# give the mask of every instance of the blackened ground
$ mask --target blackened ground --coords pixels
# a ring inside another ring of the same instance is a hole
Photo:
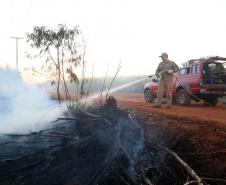
[[[58,185],[73,185],[77,184],[81,185],[106,184],[117,182],[116,184],[125,184],[121,177],[132,184],[138,184],[140,170],[136,166],[136,162],[139,155],[143,149],[142,130],[137,125],[132,123],[127,111],[121,110],[117,108],[117,102],[113,99],[104,106],[99,108],[90,107],[85,110],[88,112],[97,115],[101,115],[101,117],[96,117],[81,111],[77,109],[71,108],[67,116],[76,120],[68,120],[61,119],[55,123],[54,127],[37,133],[32,133],[25,135],[1,135],[0,143],[1,147],[0,154],[0,185]]]
[[[190,178],[185,170],[180,166],[176,160],[166,153],[149,144],[145,139],[164,145],[181,154],[182,158],[188,163],[202,176],[225,178],[225,168],[220,168],[217,175],[217,163],[212,170],[203,162],[199,157],[195,157],[185,154],[197,154],[199,151],[196,145],[178,128],[164,126],[165,123],[170,123],[169,119],[123,110],[117,108],[117,102],[113,97],[102,107],[97,108],[91,107],[87,108],[85,112],[77,109],[71,108],[67,116],[76,120],[60,120],[56,122],[54,127],[38,133],[33,133],[26,135],[2,135],[0,141],[1,148],[0,153],[0,185],[93,185],[97,184],[102,185],[120,185],[129,184],[134,185],[143,184],[147,184],[148,178],[153,184],[160,185],[183,184]],[[219,184],[221,183],[212,181],[208,184]],[[206,166],[209,170],[204,174]],[[93,116],[93,114],[102,116]]]

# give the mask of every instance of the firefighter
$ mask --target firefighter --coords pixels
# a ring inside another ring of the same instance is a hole
[[[162,99],[163,95],[164,89],[166,89],[167,95],[167,108],[171,108],[170,107],[172,103],[172,97],[173,79],[173,73],[178,71],[179,69],[176,63],[168,59],[168,54],[166,53],[162,53],[161,56],[162,62],[160,62],[157,68],[156,72],[156,76],[159,77],[160,77],[159,85],[158,86],[157,99],[155,103],[154,107],[159,108],[161,108]]]

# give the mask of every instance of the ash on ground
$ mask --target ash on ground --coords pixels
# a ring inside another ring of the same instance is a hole
[[[160,184],[159,177],[160,159],[164,154],[159,152],[144,141],[143,136],[143,130],[141,126],[131,118],[130,110],[122,110],[117,107],[117,100],[113,97],[109,97],[104,105],[100,107],[87,107],[83,109],[71,107],[65,117],[60,119],[55,122],[53,127],[37,133],[32,133],[24,135],[2,135],[0,141],[1,146],[0,155],[0,184],[3,185],[67,185],[93,185],[97,184],[101,185],[146,184],[149,179],[155,184]]]

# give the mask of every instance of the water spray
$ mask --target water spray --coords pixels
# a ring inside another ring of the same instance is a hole
[[[113,93],[126,88],[136,84],[142,81],[147,79],[148,78],[153,77],[153,75],[150,76],[146,77],[145,77],[141,79],[130,82],[127,83],[111,89],[109,92],[110,93],[108,94]],[[101,96],[99,94],[95,94],[91,96],[86,100],[90,101],[89,100],[95,99]],[[107,91],[106,89],[105,91],[103,91],[102,95],[106,95]]]

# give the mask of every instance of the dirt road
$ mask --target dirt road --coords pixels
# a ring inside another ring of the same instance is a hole
[[[153,104],[146,103],[144,100],[143,94],[118,94],[114,96],[118,99],[118,104],[122,107],[131,108],[135,109],[139,111],[150,113],[157,113],[157,114],[166,116],[170,118],[179,119],[187,119],[201,122],[210,123],[220,124],[222,126],[226,128],[226,107],[221,105],[220,105],[216,107],[208,107],[202,104],[197,104],[193,103],[193,104],[187,107],[180,106],[174,105],[170,109],[166,109],[163,104],[163,108],[159,109],[153,108]]]

